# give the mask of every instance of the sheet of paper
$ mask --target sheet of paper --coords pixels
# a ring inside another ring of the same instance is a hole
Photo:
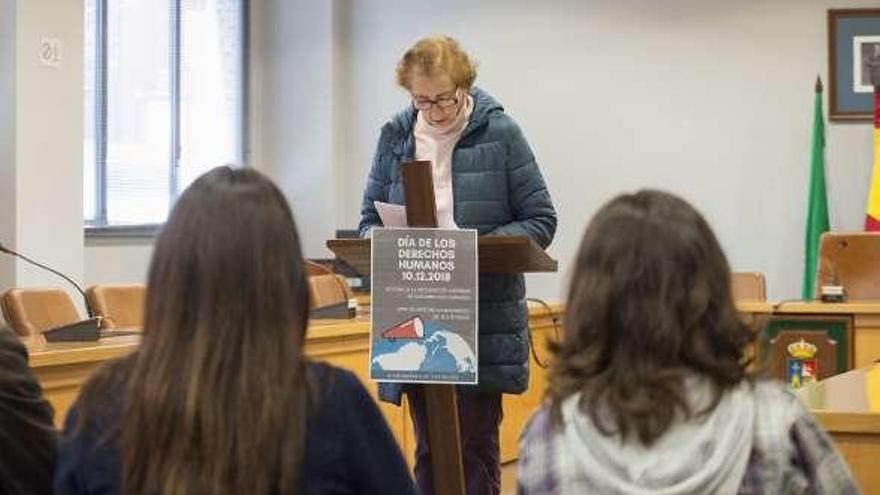
[[[378,201],[374,201],[374,205],[379,215],[384,227],[407,227],[406,210],[405,206],[403,205],[392,204]]]

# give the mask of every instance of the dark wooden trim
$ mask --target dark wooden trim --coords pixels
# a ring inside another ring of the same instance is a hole
[[[873,112],[842,111],[838,109],[836,98],[837,84],[836,78],[837,70],[837,62],[834,47],[837,32],[836,21],[841,18],[880,17],[880,9],[872,8],[870,9],[828,9],[827,14],[827,30],[828,36],[827,41],[828,63],[829,70],[828,79],[829,120],[842,122],[869,121],[873,119]]]

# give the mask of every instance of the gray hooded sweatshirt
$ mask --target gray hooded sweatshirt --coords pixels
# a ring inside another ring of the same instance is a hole
[[[695,494],[736,494],[742,482],[752,448],[755,411],[754,397],[748,390],[749,384],[745,383],[725,394],[716,408],[708,414],[677,421],[648,448],[633,439],[622,441],[620,435],[604,436],[593,424],[589,416],[579,412],[577,405],[579,396],[570,397],[563,405],[564,432],[560,440],[568,458],[564,461],[573,476],[564,477],[561,493],[593,493],[631,495],[641,494],[664,495]],[[693,412],[704,410],[711,400],[710,386],[703,378],[690,378],[685,382]]]

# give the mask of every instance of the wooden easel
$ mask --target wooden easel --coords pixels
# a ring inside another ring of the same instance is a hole
[[[457,399],[454,385],[441,384],[423,384],[425,397],[434,487],[436,495],[464,495],[464,480]],[[431,165],[427,160],[401,163],[406,203],[407,222],[409,227],[436,228],[437,224],[436,207]]]

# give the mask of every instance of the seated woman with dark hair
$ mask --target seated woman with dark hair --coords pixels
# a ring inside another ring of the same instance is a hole
[[[41,388],[28,366],[28,354],[18,337],[6,328],[0,327],[0,494],[52,494],[51,478],[55,467],[57,435],[53,422],[53,409],[42,395]]]
[[[687,202],[671,194],[650,190],[619,196],[600,209],[589,225],[577,253],[567,301],[564,339],[555,349],[555,359],[550,372],[546,406],[531,419],[521,438],[518,477],[520,494],[654,494],[817,493],[849,494],[859,493],[847,466],[814,418],[782,383],[751,378],[744,349],[754,336],[740,318],[732,300],[729,265],[709,225]]]
[[[148,278],[143,339],[136,353],[107,365],[87,382],[65,424],[55,482],[56,494],[222,494],[415,493],[401,453],[375,403],[352,373],[306,360],[303,351],[309,303],[305,267],[295,224],[286,201],[275,185],[254,170],[220,167],[200,177],[182,194],[156,242]]]

